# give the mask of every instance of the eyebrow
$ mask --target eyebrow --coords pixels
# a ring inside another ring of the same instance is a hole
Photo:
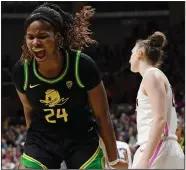
[[[35,33],[27,32],[27,36],[28,35],[41,34],[48,34],[46,35],[50,34],[46,31],[43,31]]]

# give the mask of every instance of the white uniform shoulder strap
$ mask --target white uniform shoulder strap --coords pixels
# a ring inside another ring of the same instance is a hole
[[[155,70],[159,72],[162,76],[163,74],[163,76],[168,82],[169,84],[169,82],[166,76],[160,69],[156,68],[149,68],[151,69],[147,70],[143,76],[143,80],[147,74],[148,73],[151,71]]]
[[[149,73],[151,71],[156,70],[160,70],[156,68],[151,68],[149,69],[144,73],[143,78],[144,79],[148,72]]]

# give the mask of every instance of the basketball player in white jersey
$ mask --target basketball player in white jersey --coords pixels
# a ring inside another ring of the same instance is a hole
[[[131,168],[132,166],[132,157],[130,149],[128,144],[124,142],[118,141],[116,141],[118,153],[121,160],[122,158],[123,160],[128,162],[128,168]],[[100,139],[100,145],[103,149],[105,158],[107,159],[107,157],[104,144],[101,138]],[[66,165],[64,160],[61,164],[61,168],[59,169],[66,169]],[[110,167],[109,168],[108,162],[106,159],[105,164],[105,169],[114,169]]]
[[[132,157],[130,149],[128,144],[124,142],[118,141],[116,141],[118,153],[118,157],[123,160],[127,162],[128,162],[128,169],[132,167]],[[109,167],[108,160],[105,147],[103,140],[102,140],[100,136],[100,145],[103,150],[104,156],[106,160],[105,161],[105,169],[113,169],[110,165]]]
[[[128,162],[128,169],[131,169],[132,165],[132,153],[131,152],[128,144],[124,142],[118,141],[116,141],[118,153],[121,160],[122,159]]]
[[[145,40],[141,40],[137,41],[135,46],[132,50],[132,54],[130,60],[131,67],[131,71],[135,73],[140,73],[143,78],[137,95],[137,121],[138,139],[137,144],[140,145],[134,156],[132,168],[135,169],[184,169],[184,155],[182,150],[177,141],[176,133],[177,123],[177,119],[171,87],[168,80],[162,71],[161,72],[158,68],[162,62],[162,57],[163,51],[162,49],[166,43],[166,39],[164,34],[160,32],[156,32]]]

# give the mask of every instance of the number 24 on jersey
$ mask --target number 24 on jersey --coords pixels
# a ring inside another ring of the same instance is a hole
[[[49,113],[45,116],[45,117],[48,123],[56,123],[56,119],[63,118],[65,123],[66,122],[68,121],[67,116],[68,118],[68,115],[66,111],[66,109],[62,108],[64,109],[57,109],[57,111],[55,115],[55,110],[53,109],[44,109],[44,112],[51,112]]]

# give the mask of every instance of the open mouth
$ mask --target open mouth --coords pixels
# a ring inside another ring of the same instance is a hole
[[[45,59],[46,57],[46,51],[44,49],[40,48],[35,48],[31,49],[33,50],[35,58],[37,61],[41,61]]]

